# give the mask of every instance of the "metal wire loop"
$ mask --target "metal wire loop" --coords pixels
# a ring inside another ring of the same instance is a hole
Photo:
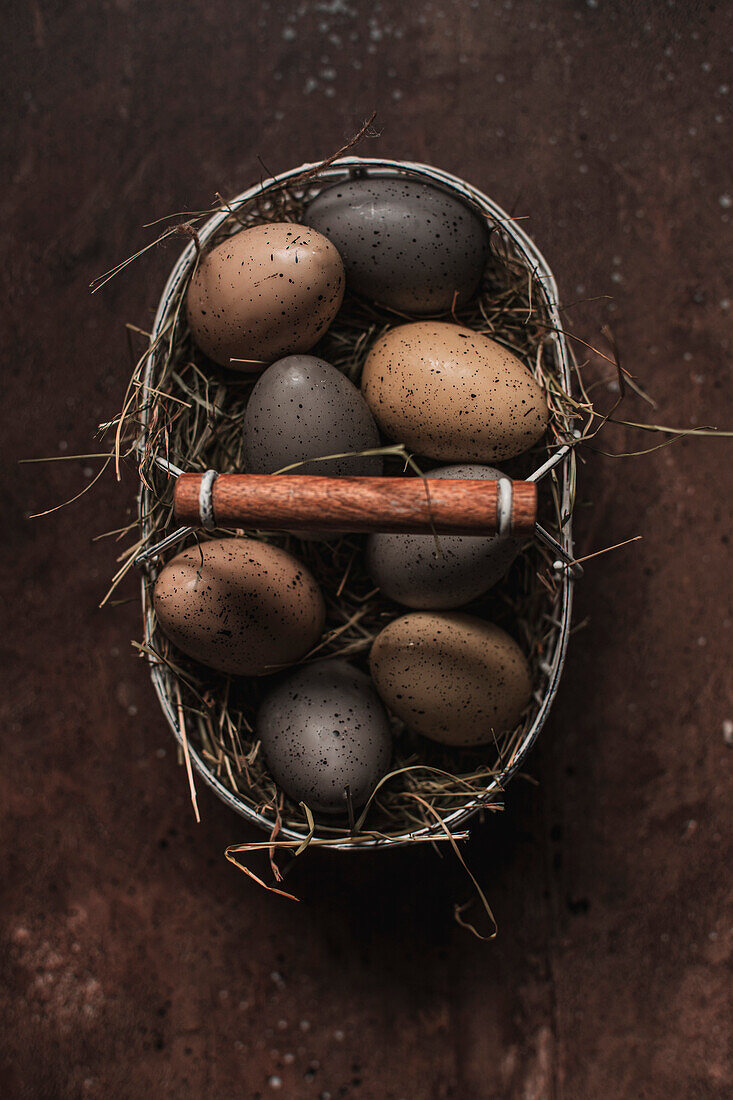
[[[199,514],[201,526],[207,530],[211,530],[215,529],[216,525],[213,502],[213,486],[218,476],[218,472],[213,469],[209,469],[203,475],[201,481],[199,495]]]

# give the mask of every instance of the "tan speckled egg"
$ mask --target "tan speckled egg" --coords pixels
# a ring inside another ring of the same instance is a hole
[[[517,643],[499,627],[470,615],[454,612],[418,612],[403,616],[387,625],[375,639],[370,656],[370,670],[379,694],[389,709],[414,732],[450,746],[471,746],[491,742],[501,734],[515,728],[531,698],[532,684],[528,663]]]
[[[289,553],[280,548],[249,538],[227,538],[202,543],[182,551],[163,568],[154,586],[154,607],[160,627],[169,639],[188,656],[219,671],[236,675],[259,676],[275,672],[302,658],[320,638],[325,624],[325,605],[320,589],[308,569]]]
[[[511,458],[527,450],[541,438],[547,426],[548,410],[544,393],[528,369],[512,353],[482,334],[455,324],[426,321],[399,326],[390,330],[371,348],[363,369],[362,392],[380,428],[391,439],[401,442],[420,455],[443,460],[482,463]]]
[[[316,230],[292,223],[269,223],[243,230],[214,247],[200,262],[187,291],[187,315],[193,339],[203,352],[217,363],[252,372],[285,355],[309,351],[330,326],[342,302],[345,286],[344,266],[336,247]]]

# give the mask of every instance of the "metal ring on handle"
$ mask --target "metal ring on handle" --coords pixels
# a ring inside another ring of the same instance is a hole
[[[497,504],[497,534],[502,538],[506,538],[512,533],[513,491],[512,481],[505,477],[500,477],[497,482],[498,493]]]
[[[213,469],[208,469],[202,477],[199,492],[199,515],[201,526],[207,530],[211,530],[215,529],[216,525],[213,502],[213,486],[218,476],[218,472]]]

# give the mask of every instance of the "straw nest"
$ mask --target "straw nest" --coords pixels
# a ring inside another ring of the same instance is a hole
[[[268,774],[255,730],[255,714],[268,678],[229,678],[191,661],[173,648],[155,624],[151,606],[152,585],[163,562],[195,539],[245,533],[287,548],[307,564],[323,588],[328,610],[327,631],[306,662],[329,656],[345,657],[364,668],[372,640],[385,624],[405,611],[376,591],[363,566],[363,536],[345,535],[326,542],[305,541],[289,534],[219,530],[209,535],[199,531],[150,561],[145,571],[143,599],[148,628],[140,650],[161,671],[184,745],[194,750],[213,775],[242,802],[260,814],[274,836],[293,831],[317,844],[399,837],[429,825],[434,829],[455,811],[481,798],[492,781],[505,774],[537,713],[547,686],[547,654],[553,651],[560,627],[558,614],[561,584],[552,553],[534,539],[521,553],[505,580],[469,610],[502,626],[518,640],[531,664],[535,696],[519,727],[478,750],[451,750],[414,736],[394,721],[394,765],[358,822],[314,822],[307,807],[290,802]],[[191,341],[185,317],[183,286],[173,321],[156,347],[147,349],[133,373],[122,413],[106,427],[115,433],[117,455],[135,454],[143,489],[138,537],[124,557],[118,580],[142,552],[171,533],[173,478],[155,462],[162,457],[185,471],[242,470],[242,418],[254,378],[224,370],[205,360]],[[503,466],[510,476],[524,477],[587,422],[589,406],[582,392],[577,399],[564,391],[550,343],[556,330],[541,286],[499,225],[493,227],[490,257],[477,298],[452,314],[453,320],[492,337],[518,355],[543,386],[551,410],[547,436],[533,451]],[[363,362],[373,342],[389,327],[412,319],[347,296],[336,321],[313,352],[335,365],[358,385]],[[244,227],[272,220],[298,221],[304,202],[322,187],[317,172],[311,178],[268,189],[227,217],[208,247]],[[561,539],[560,482],[553,476],[541,484],[541,522],[556,538]],[[403,473],[407,464],[426,473],[432,464],[407,454],[401,446],[385,446],[385,472]]]

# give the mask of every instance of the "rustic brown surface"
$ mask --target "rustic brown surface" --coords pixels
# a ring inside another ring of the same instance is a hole
[[[722,441],[686,440],[634,461],[587,454],[577,526],[581,555],[642,532],[643,541],[591,564],[578,590],[577,622],[591,620],[573,641],[560,697],[530,765],[539,785],[516,781],[505,810],[476,832],[467,856],[487,890],[501,928],[498,941],[481,944],[452,922],[452,903],[469,892],[458,867],[427,850],[369,857],[314,856],[296,866],[287,882],[304,900],[299,906],[263,893],[222,860],[224,846],[247,835],[240,823],[202,790],[202,825],[193,823],[186,783],[145,673],[128,642],[140,632],[136,588],[122,607],[97,612],[117,550],[90,537],[124,523],[134,484],[106,478],[85,500],[45,520],[25,520],[87,483],[96,460],[18,468],[18,457],[88,452],[93,425],[117,410],[130,366],[123,321],[145,322],[177,247],[162,248],[90,300],[89,280],[150,238],[140,223],[238,190],[267,169],[283,169],[333,150],[377,107],[385,135],[363,151],[423,159],[464,175],[523,217],[556,271],[566,301],[613,293],[615,298],[572,310],[572,327],[593,344],[610,321],[627,365],[657,397],[656,413],[634,398],[628,418],[732,426],[728,300],[730,7],[721,3],[487,3],[319,2],[33,2],[6,9],[3,29],[5,122],[2,153],[11,181],[2,196],[3,462],[2,969],[0,997],[0,1090],[5,1097],[301,1098],[721,1098],[730,1096],[731,815],[730,570],[730,446]],[[619,429],[605,449],[637,450],[658,440]],[[613,398],[611,373],[597,398]]]
[[[221,474],[214,482],[212,494],[213,512],[219,524],[277,530],[307,530],[315,524],[322,530],[349,532],[385,531],[415,533],[492,534],[497,531],[498,484],[464,480],[427,479],[423,483],[412,477],[387,477],[331,478],[307,475]],[[512,494],[511,529],[517,534],[532,534],[537,511],[537,487],[533,482],[514,481]],[[177,481],[174,496],[175,519],[180,523],[200,526],[200,491],[202,474],[183,474]]]

